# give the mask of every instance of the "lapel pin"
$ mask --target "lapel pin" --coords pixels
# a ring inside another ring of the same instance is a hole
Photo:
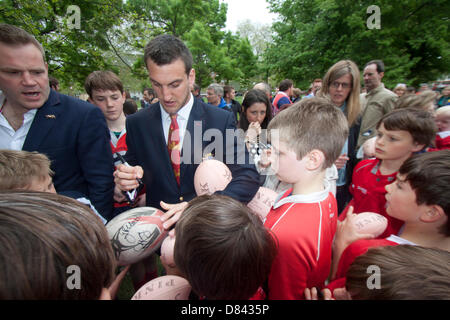
[[[52,114],[48,114],[50,115],[45,115],[46,118],[51,119],[56,119],[56,116]]]

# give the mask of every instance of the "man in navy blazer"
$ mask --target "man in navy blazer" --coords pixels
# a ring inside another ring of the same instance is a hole
[[[49,87],[48,68],[42,47],[35,38],[22,29],[11,25],[0,24],[0,89],[4,92],[0,98],[1,107],[0,122],[0,148],[41,152],[47,155],[51,161],[51,168],[54,172],[53,182],[57,192],[71,191],[80,193],[89,199],[100,214],[107,219],[111,218],[114,185],[113,180],[113,163],[109,140],[109,132],[103,115],[100,109],[84,101],[58,93]]]
[[[146,202],[148,206],[159,207],[168,210],[162,219],[166,221],[163,227],[168,228],[176,222],[189,201],[196,196],[194,185],[194,174],[208,145],[215,143],[218,147],[215,151],[215,157],[227,164],[232,173],[232,180],[224,190],[219,193],[230,196],[246,204],[253,198],[259,187],[259,176],[254,165],[250,163],[249,156],[243,142],[237,143],[240,139],[233,135],[235,127],[232,113],[209,106],[193,97],[190,90],[195,81],[195,71],[192,67],[192,56],[183,42],[172,35],[163,35],[155,38],[146,45],[144,57],[150,80],[159,100],[159,102],[127,118],[126,126],[128,151],[125,157],[131,167],[120,165],[114,173],[116,185],[115,196],[117,201],[123,199],[121,192],[137,187],[136,178],[143,178],[146,185]],[[178,184],[173,171],[167,147],[170,116],[176,114],[182,142],[180,173],[180,184]],[[205,133],[208,129],[213,137],[211,142]]]

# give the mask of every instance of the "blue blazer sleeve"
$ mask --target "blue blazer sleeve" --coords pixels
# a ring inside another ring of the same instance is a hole
[[[46,154],[51,161],[51,168],[54,172],[53,181],[57,192],[68,191],[77,191],[89,199],[100,214],[109,219],[112,214],[113,192],[114,188],[113,173],[114,168],[112,155],[109,141],[110,137],[106,121],[100,109],[86,102],[51,90],[49,98],[36,114],[23,146],[23,150],[40,152]]]
[[[222,191],[218,191],[215,193],[226,195],[242,202],[247,203],[252,200],[259,188],[259,175],[254,164],[252,161],[244,142],[243,135],[239,135],[236,129],[233,113],[228,112],[224,131],[224,140],[223,144],[225,148],[224,152],[225,156],[223,161],[229,168],[232,174],[232,179],[225,189]]]

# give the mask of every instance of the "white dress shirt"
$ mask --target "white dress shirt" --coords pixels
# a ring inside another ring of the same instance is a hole
[[[37,109],[32,109],[24,114],[24,120],[22,125],[16,132],[9,123],[4,115],[0,112],[0,149],[18,150],[22,150],[23,145],[29,130],[36,114]],[[0,94],[0,105],[2,109],[5,101],[5,96],[2,94]]]
[[[180,145],[183,146],[183,142],[187,125],[188,119],[193,106],[194,99],[191,93],[188,103],[181,108],[177,113],[177,122],[179,127]],[[162,125],[164,133],[165,140],[167,145],[168,140],[169,128],[170,128],[171,120],[170,116],[163,108],[160,102],[161,115]]]

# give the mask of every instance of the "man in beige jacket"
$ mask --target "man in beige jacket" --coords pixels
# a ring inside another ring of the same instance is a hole
[[[385,88],[383,83],[381,81],[384,75],[384,63],[380,60],[372,60],[366,64],[363,75],[365,87],[367,89],[367,93],[361,94],[361,104],[363,108],[362,115],[361,126],[357,146],[358,148],[362,146],[365,141],[375,136],[376,134],[376,126],[379,120],[386,114],[393,110],[397,97],[393,92]]]

